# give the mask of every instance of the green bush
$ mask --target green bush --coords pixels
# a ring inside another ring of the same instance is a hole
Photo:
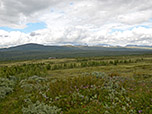
[[[13,92],[16,81],[16,78],[12,76],[8,77],[10,78],[0,78],[0,99],[3,99],[4,98],[9,94]]]
[[[47,81],[49,80],[46,78],[40,77],[35,75],[35,76],[30,77],[21,81],[20,83],[20,87],[26,92],[33,92],[35,90],[41,91],[42,90],[46,90],[44,89],[48,88]]]
[[[61,109],[55,106],[49,106],[49,105],[39,101],[36,101],[36,103],[32,103],[29,99],[28,104],[28,106],[27,107],[23,107],[22,110],[23,114],[59,114],[61,111]]]

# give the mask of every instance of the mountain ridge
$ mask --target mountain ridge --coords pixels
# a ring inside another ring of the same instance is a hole
[[[58,46],[50,46],[38,44],[29,43],[31,44],[26,44],[12,47],[0,49],[0,61],[15,60],[19,60],[36,59],[46,59],[50,57],[64,58],[71,57],[87,57],[104,56],[108,56],[123,55],[127,55],[144,54],[152,54],[152,50],[148,49],[140,48],[120,47],[117,46],[113,47],[95,46],[74,46],[70,45]]]
[[[13,46],[6,48],[0,48],[0,50],[7,49],[16,48],[20,48],[21,47],[22,48],[33,47],[37,48],[35,47],[105,47],[109,48],[113,47],[111,48],[116,47],[122,48],[135,47],[142,47],[140,48],[145,47],[152,47],[152,45],[137,45],[129,44],[125,46],[121,46],[117,45],[116,46],[108,44],[100,44],[91,46],[85,45],[46,45],[34,43],[26,43],[28,44],[23,44],[15,46]]]

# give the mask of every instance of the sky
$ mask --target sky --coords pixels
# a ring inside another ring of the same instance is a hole
[[[87,45],[92,46],[96,45],[107,44],[116,46],[135,45],[152,45],[152,0],[0,0],[0,48],[4,48],[14,46],[30,43],[35,43],[47,45]]]

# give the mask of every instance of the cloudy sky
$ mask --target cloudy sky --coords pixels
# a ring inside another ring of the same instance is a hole
[[[97,45],[104,44],[119,45],[124,46],[129,44],[144,45],[152,45],[152,0],[0,0],[0,48],[14,46],[29,43],[36,43],[48,45],[70,45],[68,44],[77,45]]]

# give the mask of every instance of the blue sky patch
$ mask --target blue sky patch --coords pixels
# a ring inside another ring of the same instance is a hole
[[[132,30],[132,29],[141,27],[149,29],[150,28],[152,28],[150,26],[146,25],[136,25],[138,26],[134,26],[126,29],[111,29],[111,30],[110,34],[116,32],[123,32],[127,30]]]
[[[108,33],[111,34],[115,32],[122,32],[126,30],[118,29],[110,29],[112,30]]]
[[[17,29],[6,27],[0,27],[0,30],[4,30],[9,32],[14,31],[18,31],[26,33],[28,33],[38,30],[46,28],[46,24],[43,22],[40,22],[36,23],[31,23],[25,24],[28,26],[26,28],[22,29]]]
[[[70,4],[71,6],[75,4],[73,3],[72,1]]]
[[[51,10],[52,14],[54,11],[53,7]]]
[[[125,30],[119,29],[113,29],[112,28],[111,33],[116,32],[123,32]]]
[[[149,19],[149,22],[152,22],[152,19]]]
[[[132,29],[141,27],[149,29],[150,28],[152,28],[150,26],[146,25],[139,25],[132,27],[126,30],[132,30]]]

